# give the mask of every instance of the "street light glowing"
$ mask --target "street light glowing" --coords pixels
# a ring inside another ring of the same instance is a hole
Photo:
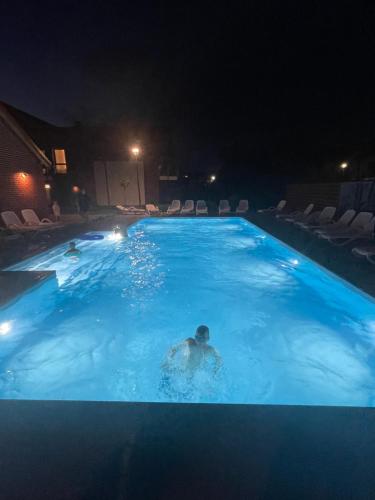
[[[340,164],[340,168],[344,170],[348,167],[348,163],[347,162],[343,162]]]
[[[210,178],[210,182],[213,183],[216,179],[216,175],[211,175]]]
[[[50,190],[51,189],[51,185],[47,183],[46,183],[44,187],[45,187],[46,190]]]

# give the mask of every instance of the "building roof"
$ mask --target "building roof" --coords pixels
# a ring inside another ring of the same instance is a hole
[[[0,101],[0,117],[8,126],[13,132],[25,145],[38,159],[44,166],[49,167],[51,166],[51,162],[44,153],[37,145],[26,131],[27,130],[22,122],[31,119],[42,124],[50,125],[45,122],[20,111]]]

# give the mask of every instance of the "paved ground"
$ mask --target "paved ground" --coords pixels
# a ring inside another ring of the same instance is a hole
[[[104,403],[1,401],[0,405],[1,499],[108,500],[196,500],[283,499],[293,500],[326,499],[374,499],[375,479],[373,468],[375,457],[375,411],[362,409],[277,406]]]

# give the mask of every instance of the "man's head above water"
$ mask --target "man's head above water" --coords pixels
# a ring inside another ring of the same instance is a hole
[[[200,325],[197,329],[195,334],[195,338],[197,342],[202,343],[207,343],[209,340],[209,331],[208,327],[204,325]]]

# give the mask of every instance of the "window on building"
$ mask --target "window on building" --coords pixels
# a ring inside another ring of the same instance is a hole
[[[57,174],[66,174],[67,172],[67,167],[65,151],[64,149],[54,149],[53,151],[53,155],[55,170]]]

